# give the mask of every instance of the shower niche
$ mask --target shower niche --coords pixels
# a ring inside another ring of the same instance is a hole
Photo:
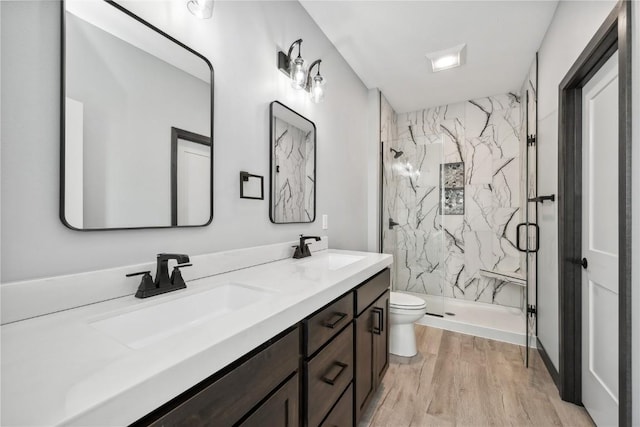
[[[456,162],[454,163],[441,164],[441,173],[440,196],[441,202],[440,213],[443,215],[464,215],[464,162]]]

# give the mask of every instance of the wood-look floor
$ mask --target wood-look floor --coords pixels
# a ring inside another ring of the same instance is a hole
[[[436,426],[594,426],[584,408],[562,401],[552,380],[537,352],[531,351],[530,369],[525,368],[523,361],[524,347],[423,326],[416,325],[419,354],[412,358],[392,356],[389,368],[382,383],[359,427],[374,426],[405,427]]]

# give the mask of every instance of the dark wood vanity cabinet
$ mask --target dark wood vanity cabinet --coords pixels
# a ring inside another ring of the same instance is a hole
[[[376,388],[380,384],[389,365],[389,315],[390,291],[386,291],[374,304],[377,310],[374,320],[373,328],[374,350],[374,373]]]
[[[275,337],[253,351],[133,424],[139,426],[262,426],[349,427],[357,424],[386,372],[389,360],[389,270],[385,269],[360,285],[315,312],[300,323]]]
[[[299,425],[299,375],[295,374],[261,405],[249,417],[238,425],[245,427],[286,426],[286,427]]]
[[[356,302],[359,309],[355,319],[355,345],[354,352],[356,369],[355,378],[355,398],[354,407],[356,424],[361,418],[364,411],[370,402],[388,367],[389,359],[389,270],[385,270],[356,289]]]
[[[308,427],[323,426],[352,426],[357,424],[382,380],[389,364],[389,325],[390,269],[385,269],[364,282],[345,295],[329,304],[304,321],[304,353],[306,360],[304,372],[305,378],[305,396],[303,424]],[[309,368],[320,358],[323,368],[315,370]],[[348,321],[349,326],[338,334],[338,325]],[[333,379],[335,374],[335,386],[326,386],[326,379]],[[347,366],[347,357],[352,357],[352,366]],[[339,375],[343,375],[341,379],[343,386],[338,386]],[[308,387],[312,384],[320,385],[320,388]],[[321,348],[315,355],[311,353]],[[352,340],[349,346],[348,339]]]
[[[350,384],[349,386],[331,410],[321,425],[323,427],[350,427],[354,425],[353,410],[353,384]]]
[[[349,292],[316,312],[303,321],[304,386],[303,425],[310,427],[318,427],[330,413],[339,418],[340,414],[333,414],[333,408],[351,385],[354,373],[353,347],[354,337],[353,323],[354,303],[354,297],[353,292]],[[351,425],[353,419],[349,418],[346,425]]]
[[[186,427],[207,426],[260,425],[258,417],[262,418],[267,425],[280,425],[295,426],[299,425],[299,391],[300,345],[300,328],[297,326],[269,341],[223,370],[192,388],[132,425],[137,426],[182,426]],[[288,424],[280,424],[282,420],[288,420]]]

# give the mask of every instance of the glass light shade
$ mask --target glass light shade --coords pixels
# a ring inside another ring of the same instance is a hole
[[[305,62],[299,55],[295,60],[291,61],[290,68],[290,76],[292,81],[291,86],[296,89],[301,89],[305,88],[306,84],[307,71]]]
[[[208,19],[212,17],[213,7],[213,0],[189,0],[187,3],[187,7],[192,14],[197,17],[201,19]]]
[[[318,103],[322,101],[324,97],[324,90],[325,80],[322,76],[318,74],[318,75],[314,76],[311,83],[310,90],[310,98],[314,103]]]

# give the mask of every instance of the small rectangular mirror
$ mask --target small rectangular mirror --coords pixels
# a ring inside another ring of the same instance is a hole
[[[62,3],[63,31],[62,44],[61,193],[60,216],[63,223],[72,229],[95,230],[207,225],[211,222],[213,211],[213,148],[212,139],[213,69],[206,58],[151,25],[114,2],[98,0],[66,0]]]
[[[316,128],[314,123],[277,101],[273,101],[270,106],[270,140],[271,146],[270,157],[270,220],[274,223],[309,223],[315,221],[316,213],[316,194],[315,189],[316,171]]]

